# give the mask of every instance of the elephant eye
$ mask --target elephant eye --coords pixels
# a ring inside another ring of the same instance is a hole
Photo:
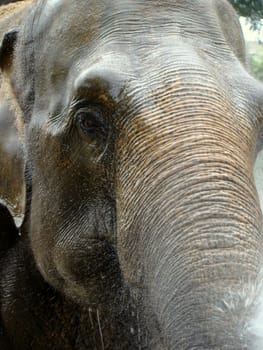
[[[83,109],[79,111],[78,110],[77,116],[76,114],[78,124],[81,132],[88,135],[95,134],[95,133],[100,132],[104,135],[106,133],[106,129],[103,121],[103,117],[101,111],[97,109]]]

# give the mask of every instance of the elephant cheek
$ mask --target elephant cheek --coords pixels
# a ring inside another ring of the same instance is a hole
[[[90,239],[81,245],[67,242],[62,245],[58,244],[54,246],[51,253],[47,254],[39,253],[39,249],[36,250],[36,256],[40,271],[46,280],[57,289],[76,301],[87,304],[105,304],[109,302],[117,292],[120,287],[121,281],[121,275],[117,256],[114,247],[106,240]]]

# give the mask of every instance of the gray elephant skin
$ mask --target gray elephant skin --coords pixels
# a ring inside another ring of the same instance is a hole
[[[19,139],[17,130],[15,126],[15,120],[13,112],[12,112],[5,100],[0,105],[0,162],[1,166],[0,171],[0,189],[1,197],[8,205],[16,217],[21,217],[23,211],[22,207],[23,199],[23,156],[22,145]]]
[[[12,95],[4,82],[2,75],[0,75],[0,197],[8,206],[12,213],[15,217],[17,222],[21,222],[24,210],[23,206],[24,202],[24,166],[23,157],[22,132],[19,134],[16,123],[15,110],[15,105],[12,106],[14,100]],[[6,31],[11,30],[18,27],[24,15],[24,12],[29,5],[31,1],[27,0],[12,4],[6,5],[0,4],[0,43],[2,40]],[[12,65],[11,58],[6,57],[6,61],[5,63],[10,75],[12,75]]]
[[[3,72],[8,75],[5,56],[14,56],[12,87],[23,114],[26,172],[26,214],[19,236],[7,211],[2,207],[4,226],[10,229],[10,242],[1,253],[1,312],[2,342],[11,349],[117,349],[179,350],[194,349],[259,350],[263,348],[263,329],[262,260],[263,248],[262,217],[253,176],[257,140],[262,124],[263,86],[247,72],[244,44],[238,19],[229,4],[223,0],[112,1],[84,0],[40,0],[35,3],[16,37],[7,34],[2,44],[0,63]]]

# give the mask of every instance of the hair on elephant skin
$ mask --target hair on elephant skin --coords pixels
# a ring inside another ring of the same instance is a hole
[[[1,270],[1,341],[7,343],[10,349],[111,349],[178,350],[195,349],[262,350],[262,321],[263,316],[262,277],[263,242],[262,215],[253,175],[253,168],[262,127],[263,85],[249,74],[244,40],[237,16],[226,0],[149,0],[113,0],[109,2],[97,0],[36,0],[16,32],[7,33],[3,39],[0,52],[0,66],[9,82],[22,114],[26,168],[25,175],[26,200],[24,221],[18,232],[11,217],[4,208],[1,219],[11,236],[2,231]]]

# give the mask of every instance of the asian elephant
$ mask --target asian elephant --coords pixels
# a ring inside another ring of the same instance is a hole
[[[17,331],[27,336],[32,326],[44,331],[49,318],[60,345],[68,336],[78,340],[79,332],[72,333],[72,325],[83,328],[81,345],[70,345],[76,349],[119,349],[178,350],[195,349],[260,350],[263,346],[263,309],[262,270],[263,244],[262,217],[253,176],[257,140],[262,124],[263,86],[247,72],[244,44],[238,19],[226,0],[111,0],[37,0],[16,37],[7,35],[1,45],[0,66],[7,75],[6,57],[14,52],[12,87],[23,114],[26,166],[26,215],[19,235],[2,255],[1,273],[2,333],[19,350]],[[26,328],[23,324],[27,310],[21,313],[20,289],[35,322]],[[94,327],[89,317],[89,309],[96,310],[98,341],[93,338]],[[69,329],[64,335],[56,331],[64,321]],[[41,309],[42,318],[37,318],[32,306]],[[74,309],[79,311],[74,319]]]

